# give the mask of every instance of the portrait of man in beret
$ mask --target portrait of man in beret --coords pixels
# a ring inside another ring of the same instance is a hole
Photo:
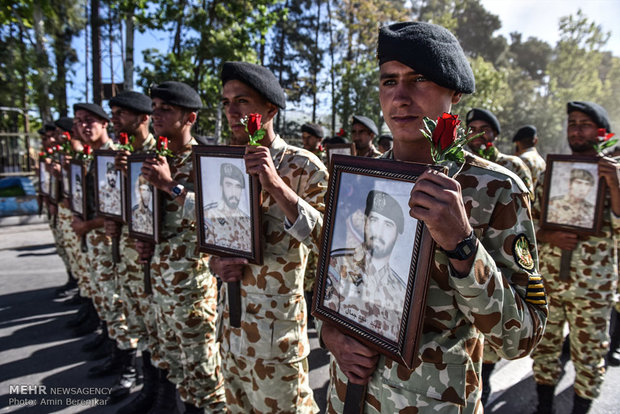
[[[120,172],[115,169],[114,162],[114,158],[110,156],[111,157],[98,157],[97,173],[98,172],[99,209],[103,212],[115,215],[122,215],[121,199]]]
[[[132,227],[134,231],[146,234],[153,235],[153,188],[143,175],[137,170],[135,170],[136,174],[132,187],[134,190],[132,197]]]
[[[592,172],[587,169],[579,167],[570,169],[568,186],[557,179],[552,181],[552,188],[562,188],[562,195],[557,195],[550,198],[548,208],[547,221],[553,223],[570,225],[587,228],[592,228],[595,214],[595,204],[590,201],[595,198],[596,183],[595,179],[596,171]]]
[[[72,182],[72,199],[73,209],[77,212],[81,214],[83,213],[83,193],[81,173],[78,166],[72,165],[72,173],[74,178]]]

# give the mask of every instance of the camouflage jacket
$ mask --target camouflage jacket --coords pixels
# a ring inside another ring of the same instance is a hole
[[[514,359],[528,355],[542,337],[546,321],[547,307],[539,273],[534,228],[530,212],[529,194],[521,181],[504,168],[466,152],[466,164],[457,179],[461,186],[466,211],[479,243],[471,271],[461,279],[452,274],[448,258],[439,248],[435,248],[434,259],[431,265],[426,305],[419,347],[411,371],[382,355],[372,378],[367,401],[374,409],[367,408],[367,412],[395,412],[414,403],[415,395],[468,407],[464,412],[472,412],[480,396],[479,384],[484,341],[488,341],[503,358]],[[391,150],[384,153],[384,158],[394,158]],[[343,373],[338,369],[337,376],[342,379]]]
[[[550,296],[561,295],[564,299],[583,298],[609,306],[617,299],[617,291],[618,271],[617,248],[618,238],[620,234],[620,218],[615,216],[611,209],[609,193],[605,198],[601,230],[602,234],[598,236],[581,236],[576,248],[572,252],[570,279],[566,281],[560,281],[559,276],[561,249],[548,243],[540,243],[539,247],[541,270],[547,291]],[[533,207],[533,215],[538,228],[541,218],[541,207],[540,203],[542,199],[544,178],[545,174],[543,172],[536,189],[536,197]]]
[[[247,236],[251,234],[251,222],[250,218],[246,213],[239,209],[234,210],[226,207],[221,199],[219,202],[215,202],[204,206],[204,219],[205,243],[214,244],[225,247],[245,251],[252,251],[251,238]]]
[[[327,170],[318,158],[308,151],[287,144],[278,135],[269,148],[276,170],[286,184],[298,194],[298,219],[290,224],[274,199],[266,192],[262,192],[263,252],[264,265],[246,265],[241,283],[242,316],[240,328],[230,328],[226,283],[223,287],[219,308],[220,313],[219,328],[222,339],[222,350],[250,360],[261,360],[266,363],[290,363],[306,358],[310,350],[307,334],[307,319],[304,295],[304,277],[309,251],[318,252],[318,245],[322,224],[322,214],[324,210],[324,197],[327,185]]]
[[[518,157],[501,153],[496,147],[493,147],[493,151],[489,157],[488,160],[504,167],[518,176],[526,186],[531,197],[534,193],[533,179],[532,181],[532,174],[526,164]]]
[[[382,156],[382,153],[371,143],[370,142],[368,149],[363,153],[358,152],[357,155],[358,156],[373,158],[378,158]]]
[[[531,173],[533,188],[536,188],[536,184],[539,177],[546,169],[546,163],[544,159],[538,152],[535,147],[530,147],[518,156],[525,164],[529,169]]]

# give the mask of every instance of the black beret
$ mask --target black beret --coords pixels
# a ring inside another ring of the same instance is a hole
[[[475,92],[475,80],[473,72],[460,44],[453,34],[443,27],[425,22],[403,22],[381,27],[378,40],[377,56],[380,64],[394,60],[408,66],[437,84],[441,86],[458,92],[471,93]]]
[[[45,132],[52,131],[56,131],[56,127],[55,123],[46,122],[43,127],[43,128]]]
[[[162,100],[167,104],[176,106],[192,110],[197,110],[203,107],[201,98],[197,92],[191,87],[183,82],[171,81],[167,81],[155,86],[151,90],[151,98],[158,98]]]
[[[393,139],[392,135],[388,134],[382,134],[384,135],[380,135],[378,139],[378,142],[382,140],[386,140],[394,142],[393,141]]]
[[[78,103],[73,105],[74,114],[78,110],[84,110],[89,112],[109,122],[109,116],[103,109],[100,105],[92,103]]]
[[[491,126],[496,132],[498,135],[501,131],[500,124],[498,120],[492,112],[485,109],[477,108],[473,108],[467,113],[466,117],[466,121],[467,125],[474,121],[479,120],[484,121],[490,124]]]
[[[576,179],[587,181],[592,185],[594,185],[594,178],[591,172],[587,170],[578,168],[575,168],[570,171],[570,181],[572,181]]]
[[[598,126],[600,128],[604,128],[608,133],[611,132],[610,125],[607,112],[603,107],[595,103],[586,101],[572,101],[567,103],[567,115],[574,111],[579,111],[584,113],[590,117]]]
[[[109,107],[116,106],[128,109],[139,114],[152,114],[152,102],[151,98],[144,94],[133,91],[124,91],[109,100]]]
[[[221,76],[222,86],[231,80],[238,80],[248,85],[254,89],[270,102],[284,110],[286,106],[286,97],[285,93],[274,74],[268,69],[262,66],[253,64],[246,62],[225,62],[222,69]]]
[[[401,206],[398,203],[392,196],[384,192],[376,190],[371,190],[368,194],[366,202],[365,215],[368,216],[372,210],[383,216],[394,221],[397,227],[399,234],[402,234],[404,229],[404,218]]]
[[[108,173],[111,172],[115,172],[115,166],[114,162],[107,162],[106,165],[106,170]]]
[[[222,163],[220,169],[220,184],[222,183],[224,178],[227,177],[231,178],[241,183],[243,189],[245,186],[245,180],[243,172],[236,166],[230,163]]]
[[[37,130],[37,133],[40,135],[44,135],[45,133],[45,129],[43,128],[41,128]]]
[[[305,123],[301,128],[301,133],[305,132],[319,138],[323,138],[323,130],[321,126],[317,124],[311,123]]]
[[[371,119],[364,116],[358,115],[354,115],[353,118],[352,124],[358,123],[366,127],[367,128],[376,135],[378,135],[378,129],[375,123]]]
[[[523,139],[528,138],[532,138],[537,135],[537,130],[535,126],[531,125],[527,125],[522,127],[517,131],[512,140],[512,142],[517,142]]]
[[[56,126],[66,132],[71,132],[73,127],[73,118],[69,117],[62,117],[57,120],[54,123]]]

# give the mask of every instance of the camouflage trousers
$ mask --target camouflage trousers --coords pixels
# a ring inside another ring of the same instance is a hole
[[[227,407],[230,413],[315,413],[319,411],[313,397],[313,392],[309,384],[307,358],[297,362],[273,364],[266,364],[260,359],[250,361],[240,356],[234,356],[231,352],[222,354],[222,360],[225,382]]]
[[[416,392],[416,385],[409,382],[398,382],[391,379],[384,378],[381,372],[385,357],[381,356],[379,361],[378,368],[368,384],[363,412],[367,414],[410,413],[420,414],[424,413],[455,414],[483,414],[483,407],[478,397],[475,401],[467,401],[467,405],[463,406],[454,403],[436,400],[420,393]],[[344,404],[348,379],[337,365],[334,358],[330,356],[330,381],[327,396],[328,401],[327,412],[331,414],[342,413],[344,409]],[[422,389],[428,388],[428,384],[416,384]],[[428,378],[429,382],[437,379]]]
[[[58,254],[66,268],[67,272],[71,271],[69,259],[69,255],[67,243],[67,234],[66,232],[67,228],[73,233],[70,226],[72,218],[71,211],[63,207],[61,203],[59,203],[57,209],[57,214],[55,219],[52,215],[50,219],[50,225],[54,238]]]
[[[112,241],[103,231],[96,229],[88,233],[88,266],[90,270],[92,297],[93,303],[100,318],[106,322],[109,336],[116,341],[122,349],[132,349],[132,340],[129,336],[119,294],[120,289],[116,275],[115,265],[112,258]]]
[[[59,222],[61,230],[63,233],[64,242],[69,264],[69,268],[72,274],[77,280],[80,296],[90,298],[92,294],[90,286],[90,272],[87,263],[87,255],[82,251],[81,238],[77,236],[71,227],[71,223],[73,219],[73,215],[69,209],[59,206],[59,219],[62,218]]]
[[[168,370],[168,378],[177,385],[181,399],[198,407],[204,408],[209,412],[226,412],[223,378],[221,372],[219,346],[215,334],[215,323],[217,316],[217,286],[215,278],[207,271],[205,261],[198,258],[198,263],[182,259],[172,262],[167,261],[169,257],[157,247],[151,265],[152,286],[153,290],[152,303],[157,329],[157,345],[151,348],[152,362],[157,367]],[[171,251],[168,245],[164,250]]]
[[[568,322],[571,358],[576,370],[574,389],[578,396],[589,399],[594,399],[599,396],[604,377],[605,370],[604,361],[609,345],[609,322],[612,303],[593,302],[588,300],[571,298],[567,300],[557,296],[549,296],[549,313],[543,338],[531,355],[534,361],[533,368],[535,381],[539,384],[556,385],[562,373],[562,368],[560,359],[564,337],[564,325]]]

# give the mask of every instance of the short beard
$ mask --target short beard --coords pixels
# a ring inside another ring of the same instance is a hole
[[[572,144],[568,143],[571,149],[574,153],[581,153],[590,151],[593,147],[593,144],[589,143],[585,143],[580,145]]]

